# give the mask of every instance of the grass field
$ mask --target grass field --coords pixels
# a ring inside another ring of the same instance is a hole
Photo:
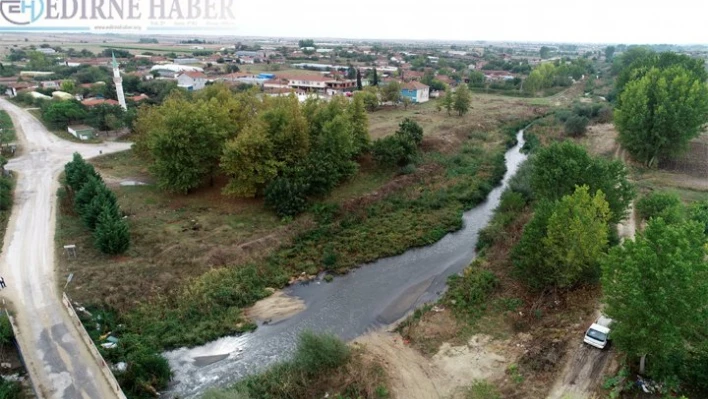
[[[240,315],[240,308],[263,296],[262,287],[280,286],[299,273],[313,274],[324,269],[337,272],[380,257],[399,253],[410,247],[429,244],[461,226],[461,211],[480,202],[503,173],[503,154],[509,137],[499,128],[503,125],[532,118],[542,111],[519,100],[487,96],[476,99],[475,109],[466,116],[448,116],[428,105],[424,121],[416,107],[379,110],[371,116],[371,133],[376,137],[393,132],[400,119],[407,116],[422,120],[426,135],[423,144],[424,155],[413,173],[397,175],[394,170],[383,170],[364,160],[359,174],[339,187],[318,206],[291,221],[282,221],[263,206],[262,200],[231,199],[221,195],[224,179],[187,196],[166,194],[151,186],[123,187],[116,184],[121,179],[149,181],[149,174],[144,162],[129,152],[98,158],[94,164],[114,190],[130,224],[132,247],[125,255],[117,258],[102,255],[93,248],[90,234],[84,229],[67,204],[62,205],[58,218],[57,247],[73,242],[79,249],[78,259],[58,258],[61,273],[76,273],[69,290],[72,297],[87,304],[107,305],[119,310],[136,332],[159,339],[167,346],[191,345],[250,327]],[[247,265],[254,265],[258,277],[240,291],[238,299],[225,300],[221,295],[234,290],[234,281],[242,281],[252,268]]]

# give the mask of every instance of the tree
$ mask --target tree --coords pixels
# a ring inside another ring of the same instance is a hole
[[[407,118],[399,124],[399,128],[394,135],[377,140],[374,144],[372,150],[373,157],[379,164],[387,166],[404,166],[413,162],[417,156],[419,147],[423,139],[423,128],[410,118]]]
[[[61,90],[65,92],[73,94],[75,92],[76,88],[75,84],[73,80],[63,80],[61,84]]]
[[[260,114],[260,118],[265,122],[269,139],[272,144],[272,148],[273,154],[276,160],[285,164],[293,164],[300,161],[306,157],[309,151],[310,146],[307,126],[307,121],[301,111],[297,97],[294,94],[286,97],[279,97],[272,99],[267,108]]]
[[[347,110],[352,130],[352,134],[354,142],[354,150],[355,154],[359,154],[367,150],[370,144],[368,117],[365,107],[363,98],[361,94],[357,93],[349,105]]]
[[[98,195],[102,182],[98,177],[91,176],[86,183],[82,186],[80,190],[76,191],[76,194],[74,198],[74,209],[78,215],[83,215],[85,208],[89,206],[94,198]]]
[[[582,136],[586,132],[586,128],[589,122],[588,117],[572,114],[566,121],[564,125],[565,134],[575,137]]]
[[[520,241],[512,251],[512,259],[519,275],[533,288],[542,289],[553,286],[563,288],[571,287],[581,281],[591,279],[598,274],[598,259],[607,247],[608,241],[608,223],[610,215],[609,206],[602,192],[598,190],[594,196],[590,195],[587,186],[577,187],[573,194],[565,196],[557,203],[544,202],[538,207],[533,219],[525,228]]]
[[[411,97],[405,96],[402,97],[402,102],[404,106],[404,109],[407,109],[409,105],[411,105],[412,102],[410,98]]]
[[[95,195],[88,204],[82,208],[81,219],[89,230],[95,230],[99,217],[104,210],[108,208],[113,212],[116,218],[120,218],[120,212],[115,194],[102,183],[104,182],[100,182],[97,187],[97,190]]]
[[[704,82],[681,66],[676,66],[662,70],[654,67],[640,79],[628,83],[621,95],[619,105],[615,112],[615,123],[619,131],[619,142],[635,157],[651,167],[657,165],[660,157],[669,158],[677,155],[685,149],[689,141],[700,134],[701,126],[708,122],[708,88]]]
[[[605,57],[607,62],[611,62],[612,59],[616,50],[614,46],[607,46],[605,49]]]
[[[451,89],[449,88],[445,91],[445,95],[442,100],[443,106],[446,110],[448,115],[450,115],[455,103],[455,97]]]
[[[148,139],[148,145],[152,161],[150,169],[157,179],[157,184],[161,189],[173,192],[186,193],[204,183],[207,178],[212,178],[218,167],[218,163],[228,131],[232,126],[227,109],[215,99],[194,102],[175,95],[159,107],[163,124],[151,127]]]
[[[612,212],[610,220],[614,223],[623,220],[627,209],[635,193],[633,188],[627,179],[628,173],[623,163],[619,161],[611,161],[596,157],[591,157],[584,148],[570,142],[552,144],[539,150],[534,158],[531,180],[531,185],[536,198],[555,201],[574,192],[576,186],[588,185],[591,193],[599,190],[603,192]]]
[[[550,48],[546,46],[542,46],[540,49],[540,57],[543,59],[545,59],[549,57],[551,49]]]
[[[378,108],[379,104],[378,91],[376,87],[372,86],[368,86],[362,91],[355,95],[361,96],[365,107],[367,111],[372,112]]]
[[[478,71],[472,71],[469,76],[469,83],[470,87],[484,87],[485,82],[486,78],[484,74],[482,72]]]
[[[100,175],[95,171],[94,167],[83,159],[79,153],[74,153],[72,161],[65,165],[65,179],[68,186],[72,189],[74,193],[77,193],[92,177],[101,180]]]
[[[85,107],[77,101],[73,100],[69,101],[51,101],[42,109],[42,119],[54,127],[62,130],[66,129],[70,123],[83,120],[87,115]]]
[[[95,246],[102,252],[111,255],[117,255],[125,252],[130,247],[130,233],[126,221],[109,206],[104,206],[99,215],[94,233],[94,238]]]
[[[653,218],[661,217],[666,223],[678,223],[684,219],[684,206],[679,195],[673,192],[663,191],[656,191],[648,194],[636,201],[636,211],[638,216],[642,219],[647,221]]]
[[[466,85],[459,85],[455,91],[455,95],[453,107],[455,111],[457,111],[459,116],[466,114],[469,110],[471,103],[471,95]]]
[[[321,132],[314,137],[313,147],[303,169],[302,179],[308,184],[308,195],[324,195],[329,193],[337,184],[356,173],[358,166],[352,159],[355,154],[355,146],[352,134],[352,127],[345,114],[339,114],[322,125]]]
[[[401,85],[396,81],[390,81],[381,88],[382,101],[387,102],[398,103],[401,98]]]
[[[704,227],[694,221],[670,225],[659,218],[650,221],[645,231],[633,241],[627,241],[621,246],[614,247],[602,261],[602,282],[606,314],[614,320],[612,331],[613,342],[632,359],[648,356],[649,375],[661,380],[675,376],[681,368],[692,339],[708,333],[708,265],[705,260],[706,254]]]
[[[373,68],[372,75],[371,85],[374,86],[378,86],[379,80],[378,81],[378,76],[376,68]]]
[[[356,78],[357,90],[361,91],[363,89],[362,82],[362,78],[361,73],[359,68],[357,68],[356,71]]]
[[[223,193],[243,197],[253,197],[261,191],[268,183],[275,178],[282,167],[282,163],[277,161],[272,152],[273,144],[269,138],[264,123],[256,121],[244,129],[236,138],[231,140],[226,143],[221,160],[221,170],[231,178]]]

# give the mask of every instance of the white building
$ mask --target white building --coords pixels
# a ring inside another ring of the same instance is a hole
[[[202,89],[206,86],[207,78],[204,73],[197,71],[186,71],[180,73],[177,79],[178,87],[184,88],[189,91],[197,91]]]

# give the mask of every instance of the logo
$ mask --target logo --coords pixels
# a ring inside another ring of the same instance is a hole
[[[40,19],[44,12],[45,5],[43,0],[0,0],[0,14],[9,22],[16,25],[27,25]]]

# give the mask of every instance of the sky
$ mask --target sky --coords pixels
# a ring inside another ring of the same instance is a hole
[[[231,29],[219,29],[219,34],[297,37],[324,37],[378,39],[528,41],[593,43],[700,44],[708,43],[708,0],[676,0],[659,2],[655,0],[594,0],[581,2],[557,0],[499,0],[493,1],[427,0],[352,0],[346,1],[318,0],[285,0],[253,1],[235,0],[233,9],[237,12],[237,21]]]

